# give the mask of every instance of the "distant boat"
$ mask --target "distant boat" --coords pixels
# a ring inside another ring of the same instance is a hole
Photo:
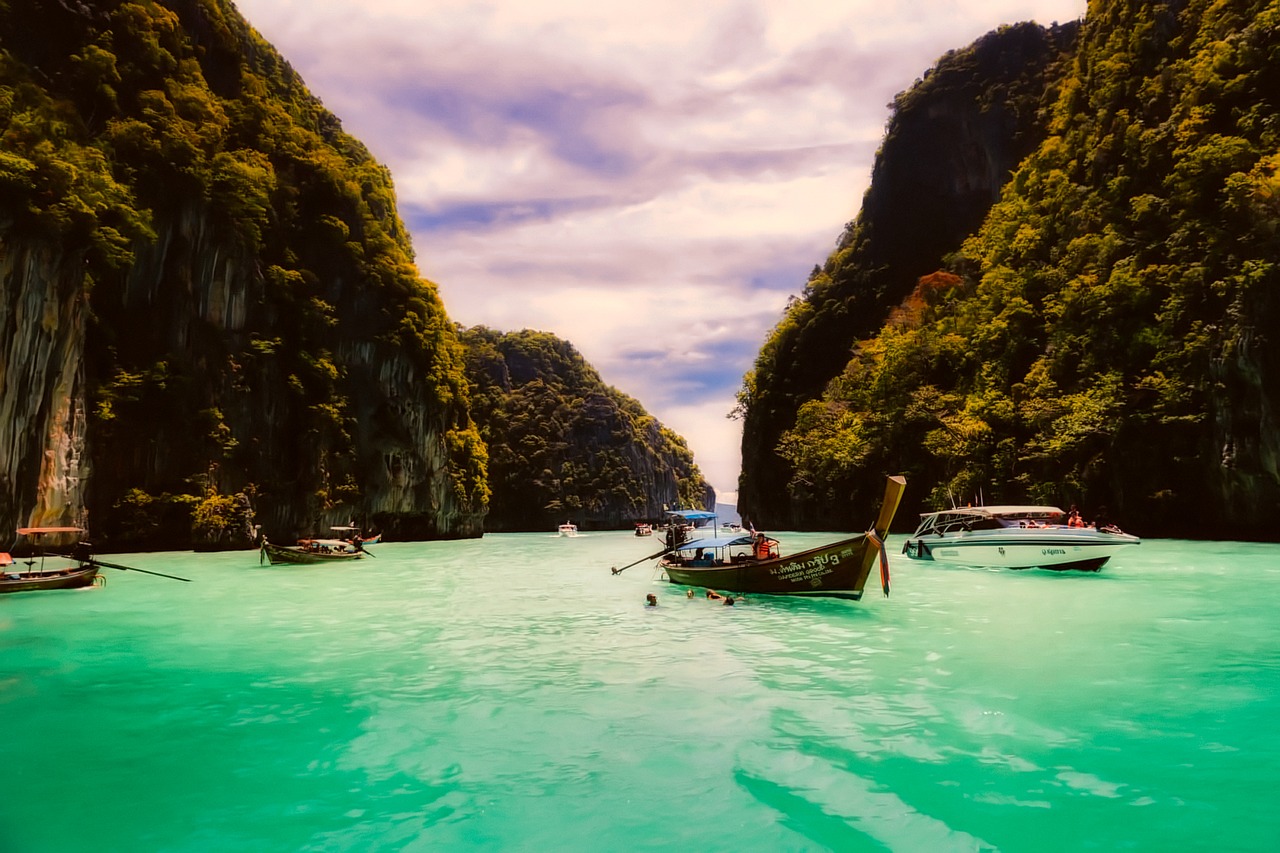
[[[1117,551],[1140,543],[1140,539],[1108,525],[1102,528],[1069,526],[1063,523],[1067,514],[1057,507],[1008,505],[968,507],[922,514],[920,526],[904,544],[903,551],[909,559],[967,567],[1020,569],[1039,568],[1054,570],[1098,571]]]
[[[83,536],[85,530],[74,527],[43,527],[39,528],[21,528],[16,532],[21,536],[29,536],[37,545],[37,554],[19,563],[8,553],[0,552],[0,593],[7,593],[43,590],[83,588],[92,585],[98,577],[99,567],[94,561],[86,542],[76,545],[70,555],[46,554],[40,544],[44,536]]]
[[[787,556],[780,555],[778,541],[759,533],[739,531],[717,536],[714,521],[705,528],[706,534],[687,538],[668,550],[659,564],[670,582],[736,593],[818,596],[860,600],[872,566],[879,560],[883,591],[889,595],[888,559],[883,547],[883,541],[901,499],[906,479],[896,476],[889,478],[879,514],[871,529],[862,534]]]
[[[652,536],[653,532],[652,526],[647,523],[637,523],[635,526],[635,536],[640,537],[647,537]]]
[[[558,525],[558,535],[562,537],[574,537],[578,536],[578,529],[576,525],[568,522]]]

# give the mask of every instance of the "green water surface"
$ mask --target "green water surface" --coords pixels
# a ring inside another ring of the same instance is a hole
[[[623,532],[567,538],[547,534],[491,535],[477,541],[375,545],[374,557],[349,566],[261,567],[255,553],[116,555],[115,562],[192,577],[190,584],[114,571],[104,588],[0,596],[0,851],[625,851],[1273,850],[1279,847],[1280,717],[1280,545],[1149,541],[1118,556],[1097,575],[951,569],[906,561],[893,538],[893,596],[871,589],[863,603],[757,597],[730,609],[660,581],[647,561],[615,577],[609,571],[661,547]],[[833,537],[793,533],[779,537],[791,552]]]

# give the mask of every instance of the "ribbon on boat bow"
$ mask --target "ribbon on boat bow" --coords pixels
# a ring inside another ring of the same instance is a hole
[[[874,529],[867,531],[866,535],[871,542],[875,545],[879,553],[880,571],[882,587],[885,596],[888,597],[890,593],[890,583],[889,564],[887,554],[883,541],[877,534]]]

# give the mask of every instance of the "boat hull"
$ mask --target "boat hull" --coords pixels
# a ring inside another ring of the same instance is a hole
[[[7,593],[59,589],[73,589],[91,586],[98,574],[98,566],[92,565],[85,567],[54,572],[41,573],[35,572],[0,574],[0,593]]]
[[[879,550],[875,540],[864,534],[855,537],[792,555],[768,560],[747,559],[724,565],[700,566],[678,563],[665,557],[659,564],[670,582],[736,593],[832,597],[860,601],[872,565],[876,562]]]
[[[1004,530],[975,530],[940,536],[932,535],[913,537],[905,542],[903,551],[909,559],[966,567],[1021,569],[1039,568],[1060,571],[1098,571],[1116,552],[1140,543],[1138,537],[1120,533],[1101,532],[1085,528],[1064,528],[1053,530],[1012,528]]]
[[[271,565],[292,564],[320,564],[351,561],[362,557],[362,553],[358,551],[346,552],[318,552],[295,546],[281,546],[264,541],[260,549],[260,562],[268,560]]]

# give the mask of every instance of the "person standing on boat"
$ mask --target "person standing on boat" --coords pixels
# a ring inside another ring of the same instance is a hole
[[[777,556],[776,552],[772,549],[777,542],[768,538],[764,533],[756,532],[753,544],[753,555],[756,560],[764,561]]]

